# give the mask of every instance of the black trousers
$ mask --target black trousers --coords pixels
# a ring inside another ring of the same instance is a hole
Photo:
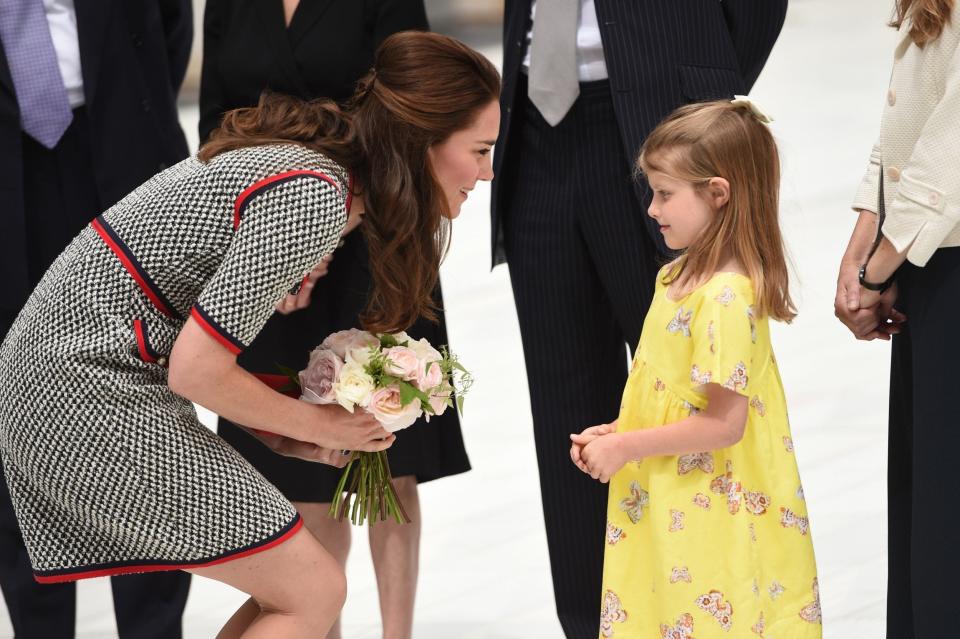
[[[904,331],[893,338],[890,401],[888,493],[888,578],[887,639],[943,639],[957,636],[956,605],[952,591],[960,566],[957,542],[960,537],[960,477],[957,473],[957,452],[960,448],[960,418],[957,411],[957,370],[960,359],[960,336],[956,333],[960,309],[960,247],[939,249],[923,269],[906,263],[898,273],[899,295],[897,307],[908,316]]]
[[[81,229],[101,212],[102,207],[93,172],[87,121],[83,109],[74,110],[74,120],[56,147],[49,150],[23,135],[24,188],[25,204],[28,213],[28,266],[31,282],[37,283],[50,264]],[[76,610],[75,583],[40,585],[34,578],[3,474],[0,467],[0,585],[17,639],[58,639],[74,637]],[[111,578],[115,615],[121,639],[177,638],[181,636],[181,619],[189,590],[190,574],[179,571],[171,571]],[[5,336],[19,309],[0,309],[0,341]]]
[[[569,460],[569,434],[617,418],[628,367],[628,350],[636,346],[651,298],[655,274],[655,251],[644,224],[645,213],[631,183],[631,159],[625,156],[606,81],[582,84],[580,97],[558,127],[550,127],[530,102],[515,117],[509,155],[504,162],[504,238],[525,355],[544,514],[557,610],[566,637],[592,639],[598,636],[607,498],[607,487],[579,471]]]

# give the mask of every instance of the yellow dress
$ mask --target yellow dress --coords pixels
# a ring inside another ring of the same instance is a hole
[[[793,449],[782,385],[771,346],[768,319],[755,316],[750,278],[734,273],[720,273],[677,302],[669,298],[660,277],[625,388],[618,423],[620,433],[678,422],[706,406],[702,385],[712,381],[749,398],[748,420],[742,440],[729,448],[681,456],[653,457],[626,464],[610,481],[601,610],[601,637],[692,639],[820,639],[822,630],[815,560],[802,488]]]

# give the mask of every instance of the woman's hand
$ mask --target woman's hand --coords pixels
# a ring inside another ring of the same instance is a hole
[[[277,306],[276,310],[282,314],[289,314],[307,307],[310,303],[312,291],[317,280],[328,273],[329,265],[333,258],[333,254],[331,253],[322,259],[320,263],[308,274],[302,283],[297,294],[288,294],[284,298]]]
[[[372,415],[360,409],[352,413],[338,405],[314,405],[303,402],[306,422],[302,431],[309,434],[309,441],[323,448],[368,452],[377,452],[388,449],[396,439],[395,435],[386,430]]]
[[[582,459],[582,450],[584,446],[598,437],[615,432],[617,426],[616,422],[609,424],[604,424],[587,428],[579,434],[570,434],[572,442],[570,453],[571,459],[576,466],[585,473],[589,474],[591,473]]]
[[[304,442],[280,435],[244,428],[249,433],[277,454],[313,462],[321,463],[341,468],[349,461],[350,456],[343,451],[324,448],[312,443]]]
[[[581,457],[586,466],[591,477],[605,483],[629,461],[626,454],[621,435],[617,433],[610,433],[604,436],[599,436],[585,444],[581,453]]]

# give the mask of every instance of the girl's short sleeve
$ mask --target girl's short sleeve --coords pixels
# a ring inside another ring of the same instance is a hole
[[[322,173],[300,171],[293,175],[271,178],[248,190],[238,201],[234,219],[235,233],[218,268],[206,283],[190,315],[209,333],[232,352],[239,353],[255,338],[286,293],[296,286],[322,258],[333,250],[346,221],[344,199],[336,182]]]
[[[693,342],[693,353],[690,374],[691,383],[695,386],[715,383],[747,397],[754,345],[756,341],[756,320],[751,298],[741,288],[722,281],[705,285],[702,299],[690,322],[690,329]]]

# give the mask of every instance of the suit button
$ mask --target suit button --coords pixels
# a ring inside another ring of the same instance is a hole
[[[895,182],[899,181],[901,173],[897,167],[890,166],[887,170],[887,176],[891,181]]]
[[[134,46],[139,48],[143,45],[143,41],[139,34],[135,33],[131,33],[131,38]]]
[[[931,206],[936,206],[940,203],[940,198],[938,194],[936,193],[930,193],[928,199],[929,202]]]
[[[141,103],[143,111],[145,112],[149,112],[151,108],[150,100],[148,99],[143,99]]]
[[[168,359],[164,356],[161,356],[157,358],[156,362],[159,366],[163,367],[167,367],[168,363]]]
[[[890,106],[894,106],[896,103],[896,90],[890,89],[887,96],[887,101]]]
[[[166,163],[162,162],[160,162],[157,167],[159,171],[162,171],[168,168],[168,166]]]

